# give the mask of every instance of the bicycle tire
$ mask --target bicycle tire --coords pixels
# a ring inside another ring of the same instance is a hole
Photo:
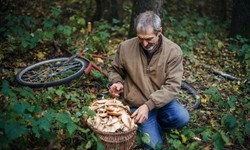
[[[60,58],[50,59],[33,64],[23,69],[16,75],[16,79],[19,84],[33,88],[49,87],[54,86],[55,86],[67,83],[79,77],[83,74],[85,73],[85,69],[88,68],[91,64],[87,59],[81,58],[75,58],[69,62],[65,62],[70,59],[68,58],[70,57],[62,57]]]
[[[187,107],[188,110],[193,110],[198,108],[201,104],[201,100],[199,95],[195,88],[191,86],[191,85],[184,81],[182,81],[181,84],[181,88],[186,91],[190,94],[192,95],[192,96],[195,100],[194,104],[190,107]]]

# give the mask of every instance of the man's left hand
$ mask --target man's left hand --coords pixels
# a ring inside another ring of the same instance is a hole
[[[141,105],[131,116],[132,118],[134,117],[135,124],[136,123],[141,124],[145,122],[148,118],[148,114],[149,110],[147,105],[145,104]]]

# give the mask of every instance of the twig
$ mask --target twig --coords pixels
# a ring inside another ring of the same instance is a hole
[[[216,75],[219,75],[225,77],[226,79],[233,80],[241,80],[241,79],[226,73],[216,70],[212,68],[211,67],[212,72]]]
[[[199,62],[199,60],[192,58],[194,61],[195,62],[207,69],[209,69],[213,74],[222,76],[223,77],[230,80],[243,80],[240,78],[236,77],[224,72],[216,70],[212,67]]]

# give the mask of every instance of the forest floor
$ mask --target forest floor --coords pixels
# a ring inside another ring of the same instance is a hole
[[[165,146],[171,149],[203,149],[207,150],[212,149],[226,149],[235,150],[250,149],[250,137],[249,133],[250,121],[250,92],[249,81],[246,79],[249,74],[249,67],[239,59],[239,53],[231,50],[232,41],[224,34],[215,38],[216,32],[212,36],[201,40],[198,38],[193,40],[193,46],[192,50],[184,50],[184,73],[183,80],[187,82],[195,88],[199,94],[201,99],[201,105],[198,109],[190,111],[191,119],[187,126],[180,130],[173,130],[165,135]],[[107,79],[95,72],[91,73],[67,84],[55,87],[55,91],[61,91],[65,93],[58,93],[45,97],[43,93],[50,92],[51,88],[47,89],[32,89],[36,96],[41,94],[40,99],[46,99],[50,96],[52,96],[53,101],[47,101],[36,102],[46,111],[47,107],[49,106],[59,112],[68,111],[72,116],[84,106],[89,105],[92,101],[96,99],[98,94],[107,90],[106,87]],[[24,88],[15,82],[15,76],[21,69],[39,61],[64,56],[70,56],[69,50],[65,50],[64,46],[59,46],[53,41],[45,41],[38,43],[36,47],[25,51],[19,51],[18,49],[10,50],[10,42],[1,36],[1,47],[4,52],[1,56],[1,81],[6,80],[10,82],[11,88]],[[56,131],[58,134],[57,139],[47,142],[46,148],[63,149],[75,148],[80,145],[87,149],[92,146],[94,147],[93,143],[89,145],[86,144],[82,145],[81,140],[89,140],[89,135],[77,134],[71,137],[61,131]],[[114,55],[119,43],[127,37],[117,37],[112,35],[121,35],[114,33],[104,40],[108,49],[101,52],[102,54],[110,57]],[[188,41],[182,41],[187,37],[179,31],[174,34],[164,35],[183,47],[182,44]],[[195,100],[192,96],[181,90],[178,99],[183,102],[190,99]],[[39,142],[42,139],[33,142],[34,134],[32,138],[27,141],[31,143],[28,147],[30,149],[42,148]],[[110,63],[99,59],[93,59],[94,62],[101,66],[106,70]],[[235,80],[222,75],[216,75],[214,71],[226,73],[238,79]],[[81,47],[83,40],[74,40],[74,45]],[[7,105],[0,105],[3,112],[8,112]],[[80,101],[66,100],[68,95],[72,98],[78,98]],[[172,26],[165,32],[173,32],[177,30]],[[41,8],[37,13],[50,14],[47,9],[44,13]],[[103,35],[98,35],[96,43],[91,45],[97,44],[99,39],[103,38]],[[180,32],[181,36],[177,36],[178,39],[173,38],[175,34],[179,34]],[[77,120],[78,126],[83,126],[81,121]],[[99,31],[97,25],[95,31],[97,36]],[[217,41],[212,47],[208,44]],[[2,134],[2,126],[0,126],[0,137]],[[97,50],[90,53],[101,53]],[[100,22],[99,25],[102,24],[106,25],[106,22]],[[21,96],[18,102],[21,102],[23,97]],[[192,39],[198,36],[193,34]],[[112,25],[108,26],[113,29]]]

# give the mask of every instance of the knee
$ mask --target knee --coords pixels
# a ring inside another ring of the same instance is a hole
[[[190,119],[190,115],[188,111],[184,108],[185,109],[179,112],[181,113],[178,113],[178,116],[177,114],[175,119],[177,120],[176,123],[177,121],[176,125],[176,128],[180,128],[184,126],[188,123]]]
[[[158,118],[159,123],[162,128],[165,129],[173,129],[180,128],[184,126],[188,123],[190,119],[190,115],[188,111],[184,108],[180,110],[179,111],[174,113],[174,114],[169,115],[165,118]]]

